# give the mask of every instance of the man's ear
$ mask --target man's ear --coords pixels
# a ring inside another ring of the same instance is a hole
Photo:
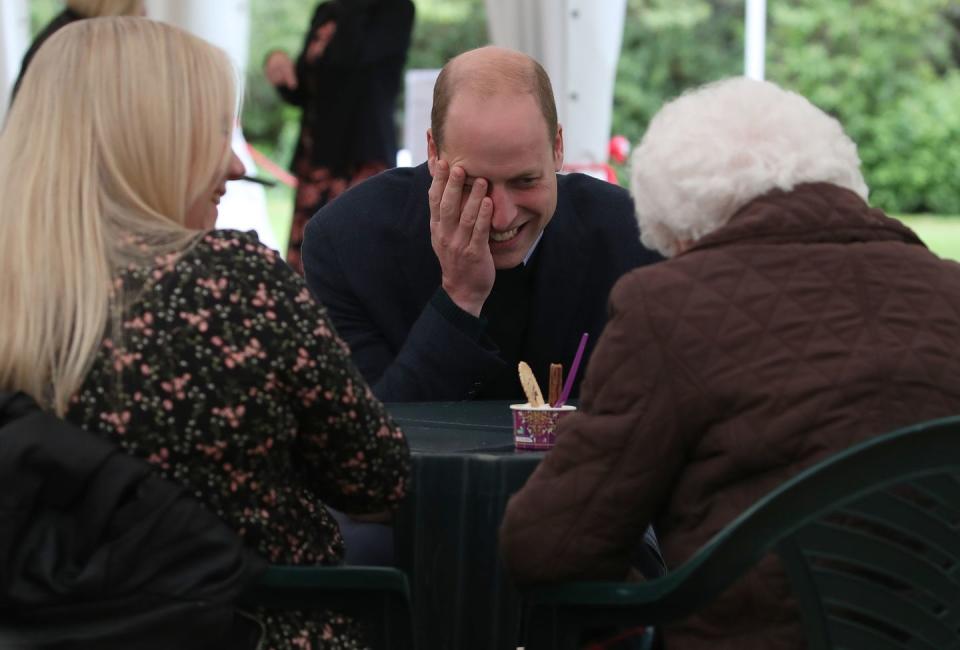
[[[559,172],[563,166],[564,151],[563,140],[563,134],[562,125],[558,124],[557,131],[553,144],[553,153],[555,164],[555,171]]]
[[[437,147],[432,135],[432,129],[428,127],[426,134],[427,140],[428,162],[428,169],[432,177],[435,172],[435,167],[439,156]]]

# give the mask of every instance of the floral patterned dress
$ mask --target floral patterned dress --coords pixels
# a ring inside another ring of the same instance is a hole
[[[124,316],[121,336],[105,337],[81,389],[73,398],[67,419],[116,442],[133,455],[146,459],[162,476],[182,484],[244,537],[246,543],[274,564],[340,564],[344,544],[337,526],[322,503],[347,512],[376,512],[390,507],[404,496],[410,458],[405,439],[349,360],[349,351],[331,327],[324,309],[314,301],[301,279],[273,251],[259,244],[254,235],[230,231],[209,232],[187,253],[158,259],[154,268],[129,270],[116,279],[116,289],[137,288],[141,295]],[[265,615],[268,648],[362,648],[351,622],[329,613],[294,612]]]

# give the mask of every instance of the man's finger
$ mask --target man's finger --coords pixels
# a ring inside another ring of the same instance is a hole
[[[470,241],[470,247],[479,250],[485,250],[489,254],[489,238],[491,226],[493,210],[493,202],[490,197],[484,196],[481,201],[476,222],[473,229],[473,235]]]
[[[434,168],[433,179],[428,194],[430,209],[431,222],[440,222],[440,206],[444,189],[446,186],[449,173],[448,163],[443,160],[437,159]]]
[[[454,232],[459,224],[462,193],[466,175],[462,167],[452,166],[449,172],[449,176],[445,185],[440,203],[439,216],[441,226],[448,232]]]
[[[473,234],[474,226],[477,221],[481,202],[486,194],[487,188],[487,183],[485,179],[477,178],[474,182],[467,199],[460,212],[459,226],[463,237],[464,242],[469,242]]]

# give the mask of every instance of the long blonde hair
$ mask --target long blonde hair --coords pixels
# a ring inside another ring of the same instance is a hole
[[[56,32],[36,55],[0,137],[0,390],[23,390],[62,416],[84,379],[109,325],[121,317],[126,299],[111,288],[119,270],[133,265],[148,266],[159,256],[188,250],[199,234],[184,227],[188,207],[226,170],[230,157],[229,135],[236,112],[235,73],[224,51],[171,26],[141,18],[121,17],[79,21]]]
[[[131,16],[142,15],[144,11],[144,0],[66,0],[66,6],[73,11],[87,18],[114,16]]]

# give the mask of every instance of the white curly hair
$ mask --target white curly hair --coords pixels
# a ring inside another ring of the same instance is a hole
[[[686,246],[726,224],[732,215],[751,200],[774,189],[789,190],[801,183],[824,182],[850,189],[866,200],[869,192],[862,175],[856,144],[845,134],[840,123],[800,95],[768,82],[739,77],[719,81],[695,89],[664,105],[654,117],[631,159],[631,188],[644,245],[670,258]]]

